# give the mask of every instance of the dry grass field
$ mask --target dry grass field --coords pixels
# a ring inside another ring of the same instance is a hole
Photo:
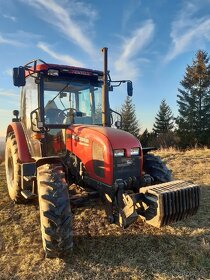
[[[15,205],[9,199],[6,187],[4,165],[0,166],[0,279],[98,279],[152,279],[156,280],[169,279],[210,279],[210,150],[192,150],[184,152],[175,151],[171,149],[157,152],[173,171],[174,178],[189,180],[202,185],[202,198],[200,210],[197,215],[188,220],[160,229],[156,229],[144,224],[139,220],[124,231],[114,225],[109,225],[106,220],[104,212],[100,206],[75,210],[73,223],[74,233],[74,248],[72,253],[64,259],[45,259],[43,254],[39,222],[39,210],[37,204]]]

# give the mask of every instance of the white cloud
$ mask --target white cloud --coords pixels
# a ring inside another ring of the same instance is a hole
[[[10,67],[10,69],[6,69],[4,72],[5,74],[11,77],[12,77],[13,73],[13,71]]]
[[[23,30],[18,30],[14,33],[9,33],[8,36],[10,36],[11,39],[17,39],[21,42],[25,42],[23,43],[27,45],[30,43],[34,44],[33,43],[34,40],[41,40],[42,36],[42,35],[30,32],[27,32]]]
[[[0,98],[3,97],[8,97],[14,99],[19,98],[19,94],[10,90],[0,89]]]
[[[22,46],[23,44],[18,41],[14,40],[15,39],[6,38],[1,35],[0,36],[0,44],[4,44],[16,46]]]
[[[43,37],[41,35],[28,32],[26,32],[22,30],[18,30],[14,33],[10,33],[0,34],[0,44],[4,44],[11,45],[17,47],[28,47],[32,45],[34,40],[39,40]]]
[[[16,17],[10,15],[4,14],[3,17],[10,20],[14,22],[16,22]]]
[[[170,48],[165,58],[165,61],[168,62],[172,60],[179,55],[187,51],[205,47],[205,43],[210,40],[210,21],[209,17],[196,17],[195,14],[199,8],[193,3],[187,3],[184,9],[180,12],[178,17],[172,23],[172,29],[170,35],[172,40]]]
[[[81,67],[84,67],[83,63],[71,57],[71,56],[58,53],[57,53],[51,49],[50,48],[47,44],[43,42],[39,42],[37,45],[38,49],[39,48],[50,55],[52,57],[61,62],[65,64],[70,65]]]
[[[122,50],[118,58],[115,62],[115,69],[118,74],[121,78],[125,78],[133,80],[139,75],[139,60],[137,56],[144,47],[151,41],[154,31],[154,24],[152,20],[147,20],[145,24],[136,29],[133,33],[131,37],[124,39],[124,42],[122,46]]]
[[[41,18],[57,28],[66,38],[72,41],[84,51],[93,57],[95,56],[96,51],[94,46],[88,35],[88,33],[83,31],[85,26],[81,27],[81,24],[78,24],[78,21],[75,20],[76,16],[81,15],[85,17],[86,22],[86,26],[91,23],[94,18],[96,17],[96,13],[93,8],[91,8],[87,5],[77,1],[70,1],[68,4],[66,0],[62,7],[60,0],[59,3],[54,0],[24,0],[24,3],[31,5],[39,10],[39,14]],[[91,16],[93,18],[90,20]]]

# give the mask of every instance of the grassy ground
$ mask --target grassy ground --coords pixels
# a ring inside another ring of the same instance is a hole
[[[100,207],[75,210],[74,221],[74,251],[64,259],[45,259],[43,254],[39,222],[39,212],[37,204],[15,205],[9,199],[6,188],[4,167],[0,165],[0,279],[134,279],[181,279],[210,279],[210,159],[210,150],[192,150],[184,152],[171,150],[157,152],[173,171],[174,178],[184,179],[199,183],[202,187],[202,200],[200,209],[197,215],[188,220],[160,229],[156,229],[144,224],[139,220],[127,229],[122,230],[116,226],[107,223],[104,211]]]

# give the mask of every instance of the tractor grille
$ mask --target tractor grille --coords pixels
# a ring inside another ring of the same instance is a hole
[[[147,187],[141,188],[141,193],[145,193],[145,200],[148,207],[145,211],[145,219],[147,223],[152,225],[156,227],[160,227],[171,223],[176,222],[188,217],[188,216],[196,214],[199,206],[200,198],[200,186],[187,182],[179,180]]]
[[[132,189],[135,187],[139,188],[140,182],[140,168],[141,160],[139,156],[134,156],[132,157],[118,157],[114,158],[114,181],[118,180],[116,179],[121,179],[126,182],[127,182],[128,178],[136,178],[135,183],[134,183],[129,186],[129,184],[127,184],[127,188],[131,188]]]

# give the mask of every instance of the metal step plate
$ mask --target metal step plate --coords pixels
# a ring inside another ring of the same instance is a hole
[[[144,220],[149,224],[156,227],[161,227],[181,220],[188,217],[188,216],[196,214],[199,207],[200,199],[200,188],[198,185],[188,182],[180,180],[169,182],[141,188],[140,192],[145,194],[146,200],[150,202],[149,205],[145,211],[145,215]]]

